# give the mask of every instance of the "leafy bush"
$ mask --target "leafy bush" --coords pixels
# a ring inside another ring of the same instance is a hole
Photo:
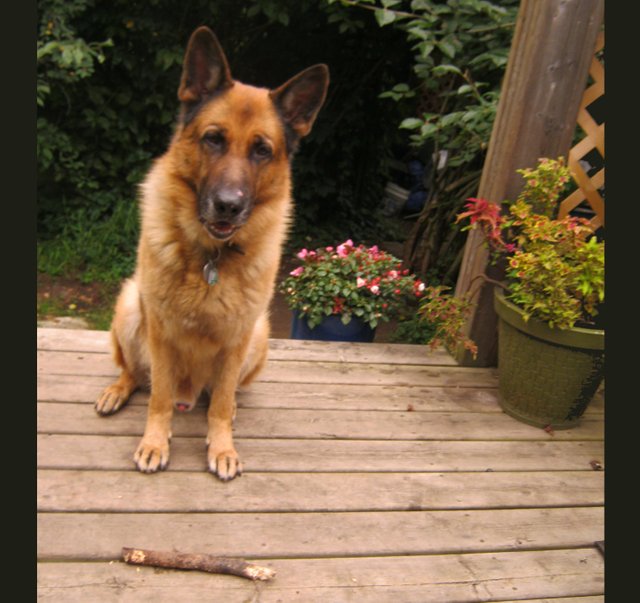
[[[503,0],[499,2],[477,0],[340,0],[339,4],[346,15],[369,12],[383,30],[396,29],[404,34],[413,54],[413,69],[381,95],[400,104],[405,115],[398,125],[408,133],[416,153],[430,169],[429,195],[406,245],[404,260],[420,275],[434,274],[438,279],[453,281],[460,261],[464,238],[451,225],[461,208],[461,200],[474,193],[477,187],[497,108],[500,86],[505,70],[519,4],[519,0]]]
[[[374,329],[381,320],[386,321],[407,313],[411,303],[422,295],[426,285],[402,269],[400,260],[374,246],[368,248],[363,245],[355,246],[350,239],[335,248],[331,246],[310,251],[305,248],[296,254],[301,263],[282,283],[280,288],[290,308],[306,319],[310,328],[316,327],[326,316],[339,315],[344,324],[348,324],[354,316],[361,319]]]
[[[604,241],[598,241],[588,220],[569,216],[562,219],[553,219],[558,194],[568,180],[568,172],[563,159],[553,160],[542,158],[535,169],[518,170],[526,180],[525,185],[516,202],[509,204],[507,215],[501,214],[501,205],[482,199],[469,199],[465,211],[459,214],[458,221],[469,219],[469,223],[464,229],[476,227],[481,229],[490,248],[494,261],[501,259],[506,262],[506,298],[523,309],[523,319],[535,318],[561,329],[593,325],[600,306],[604,301]],[[542,209],[537,212],[531,203]]]
[[[37,62],[38,66],[37,87],[37,105],[42,108],[54,82],[60,82],[68,84],[92,75],[95,69],[95,62],[105,62],[104,48],[112,46],[111,40],[87,43],[84,39],[77,39],[70,21],[75,17],[85,11],[90,2],[86,0],[50,0],[39,5],[41,13],[39,36],[37,42]]]
[[[421,301],[418,313],[419,320],[434,330],[428,342],[432,350],[442,345],[452,354],[460,345],[471,353],[475,359],[478,349],[474,341],[468,338],[464,332],[465,325],[472,309],[472,304],[467,297],[455,297],[450,294],[445,294],[449,287],[441,285],[429,287],[425,290],[425,295]]]
[[[430,323],[422,319],[417,315],[410,317],[406,320],[399,321],[389,340],[394,343],[402,343],[423,345],[428,342],[433,338],[435,331],[435,327]]]
[[[525,310],[524,318],[535,317],[561,329],[572,327],[576,324],[593,324],[598,311],[598,305],[604,301],[604,242],[599,242],[587,222],[577,218],[568,217],[561,220],[555,220],[532,213],[531,207],[523,201],[518,201],[510,207],[511,218],[506,224],[516,232],[514,238],[516,249],[509,259],[507,274],[509,292],[508,299]]]
[[[293,235],[297,239],[310,232],[335,239],[352,233],[363,238],[385,233],[377,215],[385,182],[386,165],[393,145],[400,137],[394,125],[399,119],[398,108],[378,98],[408,59],[408,50],[399,32],[389,30],[381,35],[375,23],[355,25],[345,30],[333,17],[333,7],[316,1],[256,0],[239,3],[232,0],[194,0],[186,5],[167,0],[132,3],[125,0],[39,0],[37,120],[38,196],[37,220],[40,269],[81,270],[99,279],[103,273],[94,262],[106,258],[104,249],[93,251],[89,232],[99,228],[98,238],[118,240],[113,252],[129,254],[114,270],[107,270],[103,277],[109,279],[132,261],[137,235],[137,221],[125,220],[126,233],[119,230],[124,224],[115,214],[119,206],[129,207],[137,196],[137,188],[152,159],[165,151],[178,108],[176,95],[185,44],[194,28],[205,23],[213,28],[226,51],[236,79],[274,88],[311,63],[327,62],[331,69],[330,94],[310,136],[305,139],[294,162],[294,188],[297,205]],[[390,49],[381,57],[380,44]]]
[[[37,252],[38,270],[54,276],[77,276],[83,282],[101,281],[106,283],[115,284],[131,274],[134,267],[138,228],[138,209],[134,202],[116,201],[114,211],[109,217],[95,220],[86,208],[79,208],[69,215],[58,237],[40,242]]]

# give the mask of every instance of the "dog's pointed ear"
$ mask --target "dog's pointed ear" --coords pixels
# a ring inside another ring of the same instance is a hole
[[[196,104],[205,100],[217,91],[232,85],[233,81],[226,57],[216,37],[209,28],[202,26],[195,30],[190,38],[185,55],[182,74],[177,96],[181,102],[187,104]]]
[[[329,69],[324,63],[307,68],[278,88],[270,92],[270,96],[286,125],[291,128],[297,137],[301,138],[309,133],[319,111],[325,100],[329,82]]]

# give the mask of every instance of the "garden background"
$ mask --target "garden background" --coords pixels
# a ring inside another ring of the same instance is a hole
[[[331,85],[327,101],[310,136],[305,139],[294,161],[295,220],[286,254],[303,246],[334,245],[350,238],[357,242],[389,245],[415,273],[432,284],[454,285],[466,235],[453,223],[465,200],[476,192],[493,121],[518,7],[517,0],[351,0],[231,0],[175,2],[171,0],[38,0],[37,85],[37,186],[38,315],[79,315],[95,328],[108,328],[114,296],[120,283],[133,269],[138,230],[137,188],[152,160],[167,148],[178,106],[176,94],[186,42],[197,25],[207,25],[218,35],[236,80],[274,88],[302,69],[319,62],[330,65]],[[394,212],[389,203],[388,182],[419,193],[417,203]]]

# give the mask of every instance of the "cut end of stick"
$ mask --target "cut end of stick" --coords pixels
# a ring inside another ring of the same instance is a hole
[[[201,571],[219,574],[229,574],[253,580],[265,581],[274,578],[276,574],[274,569],[249,563],[242,559],[212,556],[204,554],[180,553],[173,551],[161,551],[147,550],[123,547],[122,552],[123,560],[129,564],[176,569]]]
[[[137,564],[143,564],[146,557],[144,551],[137,549],[123,549],[123,556],[124,560],[128,563]]]
[[[246,570],[247,576],[253,580],[260,580],[265,581],[274,578],[276,574],[275,570],[266,567],[249,564]]]

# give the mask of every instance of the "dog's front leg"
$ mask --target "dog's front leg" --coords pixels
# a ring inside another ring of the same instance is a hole
[[[235,395],[248,343],[248,339],[243,345],[230,349],[224,349],[220,351],[216,383],[212,392],[208,413],[208,462],[209,470],[224,482],[228,481],[242,474],[242,465],[239,459],[233,443],[232,424],[235,415],[236,405]]]
[[[139,470],[145,473],[152,473],[166,468],[169,462],[169,444],[171,436],[171,424],[173,412],[174,383],[170,349],[167,343],[162,341],[158,335],[159,331],[153,329],[150,320],[149,339],[149,347],[151,362],[151,393],[149,398],[147,420],[143,437],[134,455],[134,460]]]

